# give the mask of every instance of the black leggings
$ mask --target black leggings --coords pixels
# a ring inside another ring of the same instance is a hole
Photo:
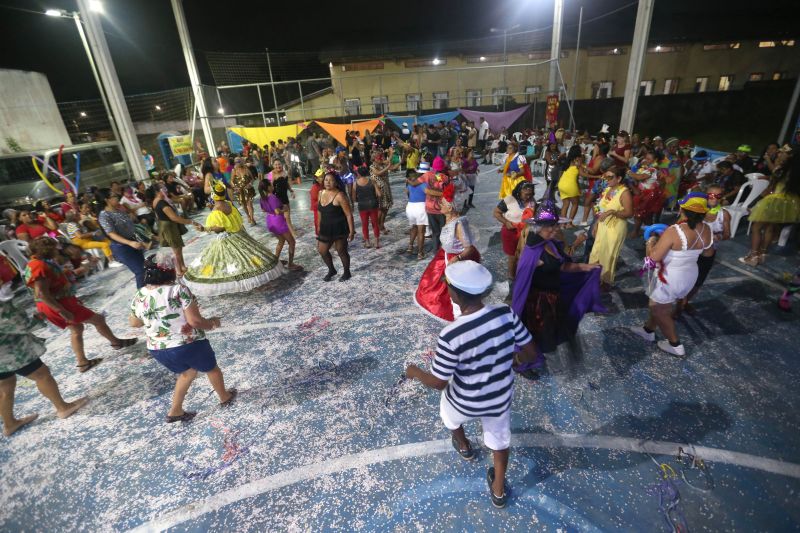
[[[698,274],[696,282],[691,292],[696,292],[704,283],[708,275],[714,264],[716,252],[713,255],[709,256],[700,255],[697,260],[698,266]]]

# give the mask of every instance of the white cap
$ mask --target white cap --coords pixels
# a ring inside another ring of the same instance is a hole
[[[445,275],[450,285],[470,294],[477,295],[482,294],[487,291],[492,284],[492,275],[483,265],[471,260],[459,261],[448,266],[445,271]]]

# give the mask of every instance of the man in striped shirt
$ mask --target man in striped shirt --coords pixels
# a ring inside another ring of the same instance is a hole
[[[494,466],[487,470],[487,477],[492,503],[495,507],[505,507],[508,495],[504,479],[508,463],[511,432],[510,427],[510,408],[513,395],[514,374],[512,370],[516,352],[520,362],[535,361],[536,350],[531,336],[515,313],[506,305],[483,305],[482,298],[492,284],[492,276],[486,268],[474,261],[454,261],[446,268],[445,275],[451,299],[463,310],[461,316],[441,331],[430,374],[415,365],[409,365],[405,375],[410,379],[417,379],[428,387],[443,391],[440,400],[440,415],[444,424],[452,433],[451,443],[463,459],[475,459],[475,453],[464,432],[463,423],[478,418],[482,421],[485,445],[493,451]]]

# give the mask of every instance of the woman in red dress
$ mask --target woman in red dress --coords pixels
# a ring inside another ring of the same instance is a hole
[[[44,315],[52,324],[61,329],[69,328],[71,333],[71,343],[81,373],[89,370],[101,362],[102,358],[87,359],[84,350],[83,336],[84,322],[93,325],[100,334],[111,342],[111,347],[118,350],[136,343],[137,339],[121,339],[115,336],[106,323],[104,318],[85,307],[74,294],[73,287],[59,265],[53,261],[58,241],[48,237],[40,237],[30,242],[29,246],[32,257],[25,270],[24,277],[26,285],[33,289],[37,311]]]
[[[467,218],[461,215],[459,211],[465,204],[467,197],[460,198],[456,197],[454,185],[449,184],[442,191],[441,211],[445,216],[445,225],[442,229],[440,237],[441,247],[431,261],[421,277],[417,290],[414,297],[415,303],[428,313],[441,321],[451,322],[460,316],[460,309],[451,301],[444,277],[445,267],[455,262],[465,260],[481,261],[481,256],[475,245],[475,240],[470,230]]]

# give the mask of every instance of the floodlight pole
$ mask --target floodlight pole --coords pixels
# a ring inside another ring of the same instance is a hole
[[[172,7],[175,18],[185,60],[193,91],[208,152],[211,157],[216,157],[216,149],[213,138],[211,126],[194,54],[192,46],[189,32],[182,6],[182,0],[171,0]]]
[[[577,82],[578,70],[579,56],[582,22],[583,6],[580,6],[577,38],[572,83],[572,104],[574,109],[575,98],[576,99]],[[571,118],[570,130],[574,131],[575,129],[574,117]]]
[[[638,103],[639,89],[647,47],[649,32],[655,0],[640,0],[638,5],[637,14],[626,81],[622,111],[619,129],[632,132]]]
[[[794,90],[790,100],[789,106],[778,138],[778,143],[783,144],[789,128],[792,116],[796,106],[798,99],[800,96],[800,73],[798,73],[797,80],[795,84]],[[800,157],[796,155],[795,157]]]
[[[558,67],[557,63],[560,59],[563,12],[563,0],[554,0],[554,17],[552,39],[551,47],[549,79],[548,90],[550,94],[559,92],[557,87],[558,73]]]
[[[141,150],[116,72],[98,14],[90,8],[91,0],[77,0],[81,20],[83,21],[88,42],[111,109],[116,120],[119,135],[118,139],[126,155],[132,177],[138,181],[145,180],[148,176],[141,154]]]
[[[280,117],[277,110],[277,100],[274,82],[271,66],[271,61],[268,47],[265,49],[267,57],[269,74],[273,97],[274,107],[276,119],[276,125],[279,126],[280,124]]]
[[[115,140],[120,141],[120,136],[114,116],[112,112],[101,80],[88,42],[86,36],[80,16],[76,11],[71,15],[75,23],[89,63],[109,121]],[[121,148],[121,154],[128,167],[131,168],[126,151]]]

